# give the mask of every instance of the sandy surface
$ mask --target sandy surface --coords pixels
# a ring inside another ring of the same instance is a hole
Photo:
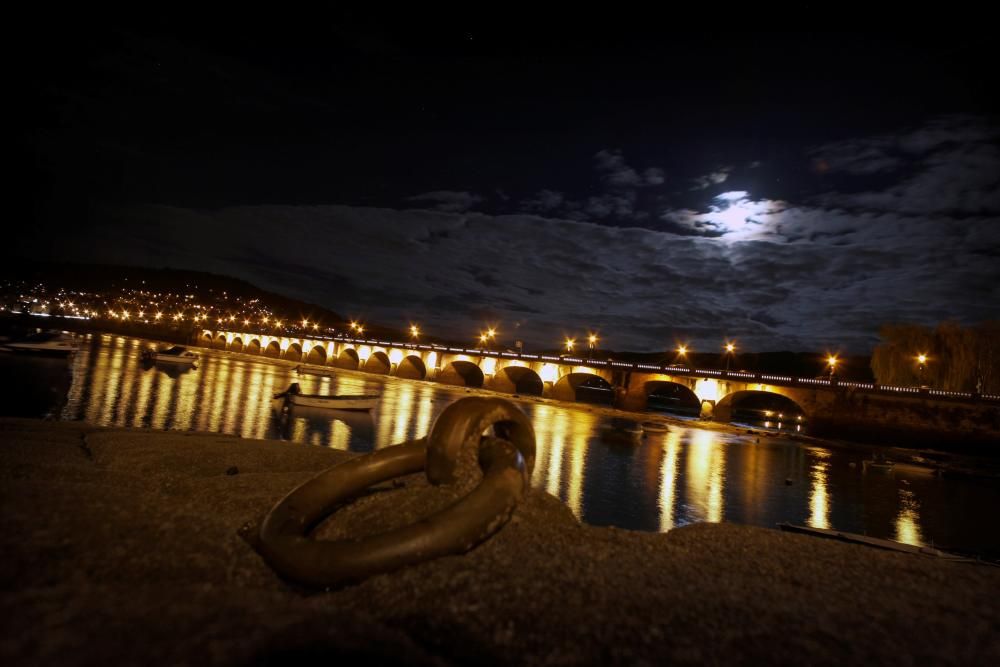
[[[1000,568],[949,563],[753,527],[701,524],[658,534],[581,526],[559,500],[534,490],[504,531],[472,552],[411,567],[334,592],[307,592],[281,582],[236,532],[245,522],[259,519],[286,491],[347,455],[319,447],[212,435],[99,429],[82,424],[0,419],[0,616],[3,628],[0,659],[5,664],[283,664],[290,658],[314,657],[414,664],[800,663],[817,664],[1000,664]],[[388,486],[353,503],[320,528],[320,536],[361,535],[404,524],[455,498],[455,490],[429,488],[418,475],[399,488]]]

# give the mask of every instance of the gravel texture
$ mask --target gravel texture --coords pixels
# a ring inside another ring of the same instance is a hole
[[[0,420],[0,616],[0,660],[4,664],[281,664],[303,658],[411,664],[831,664],[1000,664],[1000,568],[950,563],[760,528],[725,524],[699,524],[659,534],[582,526],[556,498],[534,490],[500,534],[469,553],[413,566],[333,592],[306,591],[281,581],[237,533],[242,525],[260,519],[289,489],[349,455],[318,447],[207,434],[101,429],[82,424],[4,419]],[[418,475],[385,485],[339,511],[318,529],[318,537],[363,536],[410,522],[454,500],[461,490],[432,488]]]

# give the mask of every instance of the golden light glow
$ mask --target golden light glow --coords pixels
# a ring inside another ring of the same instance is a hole
[[[493,328],[489,328],[487,331],[487,336],[490,338],[495,338],[496,334],[496,330]]]
[[[725,348],[727,352],[732,353],[735,349],[735,344],[730,342],[731,343],[726,343]]]
[[[807,522],[809,526],[816,528],[827,529],[831,527],[829,519],[830,511],[830,495],[828,489],[828,472],[830,464],[827,460],[831,455],[827,452],[818,449],[812,451],[818,458],[813,464],[810,473],[810,497],[809,501],[810,515]]]
[[[303,318],[301,327],[305,328],[307,327],[309,323],[307,319],[304,319]]]
[[[480,367],[483,372],[485,376],[491,376],[495,375],[497,362],[497,359],[493,357],[487,357],[481,361]]]
[[[554,383],[558,380],[558,367],[550,363],[548,363],[543,365],[539,371],[539,375],[543,382]]]
[[[687,347],[683,345],[679,345],[677,350],[678,354],[682,356],[685,356],[687,352]]]
[[[409,329],[410,331],[410,335],[415,338],[419,336],[420,332],[418,326],[416,325],[411,324]]]
[[[917,546],[923,546],[923,541],[919,521],[919,504],[914,493],[909,490],[900,488],[899,493],[899,513],[896,519],[896,541]]]
[[[927,356],[924,354],[919,354],[917,357],[918,362],[921,364],[925,364],[927,360]]]
[[[718,381],[710,378],[704,378],[697,381],[695,388],[695,395],[702,401],[715,401],[719,399],[720,390]]]
[[[827,362],[831,369],[835,367],[838,362],[838,358],[837,357],[833,355],[829,355],[827,359]]]
[[[157,312],[154,317],[155,320],[160,320],[162,317],[162,313],[158,312]]]
[[[588,338],[588,341],[591,346],[595,346],[598,340],[598,336],[594,334],[590,334]]]
[[[565,342],[565,346],[567,351],[572,352],[574,348],[575,343],[575,339],[567,338]]]

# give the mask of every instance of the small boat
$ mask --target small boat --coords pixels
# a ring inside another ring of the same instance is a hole
[[[661,422],[653,421],[644,421],[641,425],[645,433],[661,433],[666,432],[669,430],[667,425]]]
[[[64,334],[41,333],[32,335],[20,341],[4,342],[0,349],[11,352],[29,354],[51,356],[67,356],[76,352],[79,346],[76,340],[71,336]]]
[[[615,417],[605,424],[600,427],[600,436],[602,440],[613,443],[636,444],[640,441],[643,433],[643,429],[642,425],[635,421],[619,417]]]
[[[198,355],[181,346],[171,346],[173,347],[162,349],[155,349],[151,348],[143,351],[142,356],[143,360],[161,363],[170,363],[191,366],[195,366],[199,358]]]
[[[806,526],[794,525],[783,521],[777,525],[783,531],[810,535],[889,550],[919,555],[930,556],[960,562],[982,562],[967,557],[946,552],[933,547],[907,544],[891,540],[867,536],[830,529],[815,528]]]
[[[273,402],[275,409],[282,411],[286,408],[298,407],[321,408],[339,410],[369,410],[375,407],[380,397],[379,395],[317,395],[303,394],[298,383],[293,383],[286,391],[274,395]]]
[[[335,374],[333,370],[325,367],[297,365],[294,370],[300,375],[308,375],[322,377],[333,377]]]

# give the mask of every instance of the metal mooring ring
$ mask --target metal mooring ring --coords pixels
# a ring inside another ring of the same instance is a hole
[[[528,487],[535,456],[534,432],[525,414],[503,399],[471,397],[452,403],[437,417],[427,437],[378,450],[331,467],[290,492],[272,508],[261,524],[256,547],[273,569],[286,578],[309,586],[334,587],[445,555],[463,553],[490,537],[506,524]],[[478,444],[478,461],[484,477],[472,491],[449,506],[413,524],[359,540],[318,541],[308,534],[341,504],[372,485],[425,469],[430,483],[454,482],[458,455],[465,444]],[[493,426],[494,436],[481,436],[484,431]]]

